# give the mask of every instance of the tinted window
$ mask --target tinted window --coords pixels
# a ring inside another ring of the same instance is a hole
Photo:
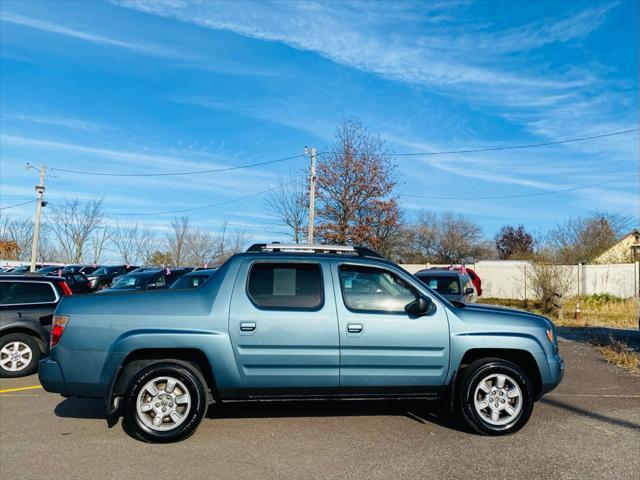
[[[459,294],[461,290],[459,281],[457,277],[449,276],[425,275],[416,276],[431,289],[441,294],[446,295]]]
[[[18,304],[41,303],[50,303],[55,302],[56,298],[53,288],[50,284],[42,282],[0,282],[0,304]]]
[[[339,270],[340,283],[345,304],[349,309],[357,311],[376,311],[388,313],[405,313],[404,309],[407,304],[415,300],[417,296],[412,287],[399,277],[386,270],[369,267],[342,265]]]
[[[271,263],[256,263],[251,268],[248,284],[248,293],[253,302],[260,307],[274,309],[316,309],[321,306],[323,299],[323,281],[319,264]]]

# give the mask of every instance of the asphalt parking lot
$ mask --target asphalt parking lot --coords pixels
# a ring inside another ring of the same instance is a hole
[[[407,479],[430,478],[537,479],[640,478],[640,379],[605,363],[594,349],[582,343],[561,339],[561,350],[567,364],[565,380],[558,388],[537,404],[529,424],[519,433],[510,437],[488,438],[469,433],[456,423],[440,417],[435,403],[397,401],[287,402],[231,405],[212,408],[195,435],[180,444],[152,445],[134,441],[123,432],[120,423],[108,427],[101,401],[72,398],[67,400],[38,388],[37,376],[0,381],[0,468],[3,478],[47,479],[172,478],[294,479],[325,478]]]

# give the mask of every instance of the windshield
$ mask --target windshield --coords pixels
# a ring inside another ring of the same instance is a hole
[[[461,289],[459,280],[457,277],[432,275],[421,275],[417,277],[431,289],[443,295],[457,295],[461,293]]]
[[[126,275],[117,280],[117,282],[109,288],[114,289],[125,289],[144,288],[150,281],[152,277],[145,275]]]
[[[196,288],[202,286],[213,274],[202,274],[200,275],[191,275],[183,276],[176,281],[171,287],[172,289],[181,288]]]
[[[106,275],[108,272],[106,268],[105,267],[101,267],[99,268],[92,273],[95,275]]]

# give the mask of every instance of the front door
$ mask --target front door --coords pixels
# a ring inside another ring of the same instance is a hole
[[[336,310],[329,262],[291,260],[259,261],[248,259],[242,264],[237,277],[230,308],[229,329],[245,392],[248,396],[258,396],[335,393],[339,383],[339,343]]]
[[[412,283],[409,275],[403,275],[390,269],[361,264],[335,261],[332,266],[339,322],[341,350],[340,386],[343,393],[427,393],[443,386],[448,369],[449,345],[449,329],[446,311],[442,305],[434,300],[433,310],[425,316],[411,316],[403,308],[418,297],[419,291],[417,284]]]

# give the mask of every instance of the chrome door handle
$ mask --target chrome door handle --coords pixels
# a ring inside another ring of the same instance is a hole
[[[347,328],[348,333],[360,333],[363,331],[363,327],[362,324],[349,324],[348,323]]]
[[[246,332],[254,331],[256,328],[256,323],[254,322],[241,322],[240,325],[240,330]]]

